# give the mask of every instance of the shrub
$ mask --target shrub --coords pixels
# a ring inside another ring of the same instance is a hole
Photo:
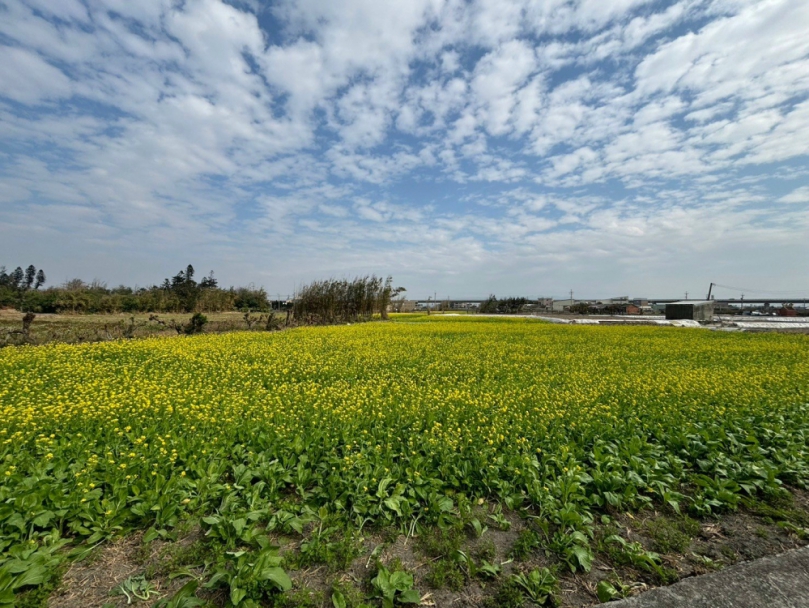
[[[204,327],[208,322],[207,317],[201,313],[195,313],[191,318],[189,322],[185,327],[185,333],[190,335],[195,334],[202,333]]]

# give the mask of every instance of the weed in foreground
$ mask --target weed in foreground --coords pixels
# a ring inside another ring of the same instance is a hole
[[[541,546],[541,539],[538,533],[531,529],[526,529],[521,531],[511,551],[511,557],[517,560],[525,560],[537,549]]]
[[[655,550],[661,553],[684,553],[690,544],[692,539],[699,535],[700,527],[699,522],[687,516],[672,518],[662,516],[645,522],[644,529],[653,541]]]
[[[484,608],[523,608],[525,601],[521,588],[513,579],[508,579],[498,586],[494,595],[484,600]]]

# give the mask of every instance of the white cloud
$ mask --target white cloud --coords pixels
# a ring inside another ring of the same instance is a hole
[[[503,135],[510,130],[508,125],[517,102],[514,94],[536,68],[536,59],[532,48],[524,42],[515,40],[504,43],[495,50],[485,56],[477,63],[471,84],[471,88],[480,106],[481,119],[490,135]]]
[[[788,203],[795,203],[802,204],[809,203],[809,186],[804,186],[794,190],[788,194],[779,198],[779,202]]]
[[[71,85],[70,80],[64,73],[35,54],[22,49],[5,46],[0,46],[0,95],[25,104],[34,104],[49,100],[56,100],[60,98],[69,97],[71,93]]]
[[[126,0],[4,0],[0,8],[0,183],[0,254],[34,253],[30,242],[49,243],[51,258],[88,266],[99,262],[90,243],[120,258],[148,260],[200,255],[207,266],[228,268],[246,280],[292,280],[286,272],[243,261],[277,258],[306,275],[371,268],[442,278],[468,294],[478,281],[512,281],[516,292],[529,276],[567,282],[564,272],[525,270],[560,263],[592,281],[620,280],[625,259],[635,259],[651,282],[662,272],[661,250],[687,259],[693,242],[702,243],[729,272],[783,256],[806,236],[809,136],[809,4],[800,0],[545,0],[417,0],[410,2],[287,0],[265,7],[256,2]],[[380,255],[365,244],[369,236],[391,248]],[[753,258],[741,245],[745,238],[766,252]],[[593,251],[598,251],[598,274],[588,270]],[[778,181],[789,183],[792,193],[774,192]]]

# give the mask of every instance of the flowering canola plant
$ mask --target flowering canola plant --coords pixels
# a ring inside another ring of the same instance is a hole
[[[386,323],[298,329],[274,334],[240,333],[78,345],[5,348],[0,357],[0,600],[46,580],[71,547],[88,547],[105,538],[141,528],[164,533],[185,517],[200,517],[227,545],[261,548],[258,536],[270,529],[328,513],[352,526],[440,522],[466,500],[497,500],[513,508],[529,508],[557,531],[556,549],[573,569],[587,569],[588,527],[594,513],[608,509],[636,509],[654,503],[703,515],[734,507],[742,494],[776,492],[782,483],[804,486],[809,482],[809,338],[800,335],[738,334],[671,328],[562,326],[521,319],[405,317]]]

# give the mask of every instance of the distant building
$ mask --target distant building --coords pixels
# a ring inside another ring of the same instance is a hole
[[[400,300],[392,302],[389,306],[389,311],[400,312],[412,312],[416,310],[416,304],[417,304],[415,300]]]
[[[537,308],[547,310],[552,310],[554,301],[552,298],[544,298],[540,297],[536,302]]]
[[[667,320],[685,320],[708,321],[712,320],[714,313],[714,301],[689,301],[682,301],[666,304],[665,314]]]
[[[627,304],[625,307],[625,314],[630,315],[638,315],[642,313],[641,307],[634,304]]]
[[[563,300],[554,300],[552,304],[552,308],[553,312],[562,312],[568,309],[576,303],[576,300],[570,299]]]
[[[480,307],[480,303],[470,302],[452,302],[449,309],[456,310],[468,310]]]
[[[794,307],[790,307],[784,306],[778,310],[777,315],[783,317],[797,317],[797,311]]]

